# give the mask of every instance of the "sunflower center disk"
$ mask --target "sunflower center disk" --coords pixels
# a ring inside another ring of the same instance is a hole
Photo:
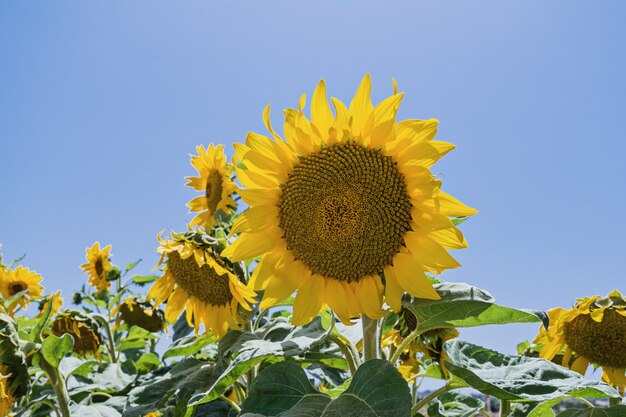
[[[626,318],[613,310],[606,309],[601,323],[596,322],[588,315],[580,315],[565,325],[565,339],[568,345],[575,353],[588,359],[592,362],[606,367],[617,368],[626,368]]]
[[[232,298],[229,286],[229,278],[225,275],[219,275],[210,266],[206,265],[199,267],[194,257],[191,256],[185,259],[181,258],[177,251],[169,254],[167,267],[169,272],[174,278],[177,284],[181,286],[190,296],[194,296],[204,303],[214,305],[223,305],[230,302]]]
[[[95,263],[95,267],[96,275],[101,278],[103,278],[103,274],[104,270],[102,259],[98,259]]]
[[[393,257],[403,245],[405,233],[410,230],[411,202],[407,192],[405,181],[391,157],[382,155],[379,150],[368,149],[360,145],[349,143],[333,145],[306,157],[302,157],[289,176],[283,187],[279,203],[279,225],[283,231],[288,249],[313,272],[329,278],[350,282],[382,272],[385,267],[392,264]]]
[[[215,212],[220,201],[222,193],[222,178],[218,170],[213,170],[208,173],[207,179],[207,184],[205,190],[205,194],[208,208],[210,212]]]
[[[15,282],[10,285],[10,287],[9,292],[11,296],[19,293],[27,289],[28,288],[26,284],[22,282]]]

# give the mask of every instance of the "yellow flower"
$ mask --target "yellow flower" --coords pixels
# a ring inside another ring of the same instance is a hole
[[[27,290],[27,292],[9,308],[11,315],[13,314],[17,305],[24,308],[29,304],[32,299],[36,299],[41,297],[43,291],[43,287],[40,283],[42,280],[42,276],[20,265],[17,268],[4,270],[0,267],[0,288],[3,298],[6,299],[23,291]]]
[[[58,314],[51,326],[51,330],[53,334],[59,337],[65,334],[69,334],[73,336],[74,340],[73,352],[82,357],[93,355],[97,358],[100,356],[99,350],[102,343],[102,339],[100,335],[100,327],[95,320],[78,311],[72,310],[64,310],[62,313]]]
[[[540,357],[551,361],[558,354],[563,353],[562,365],[567,367],[584,375],[590,363],[603,368],[602,379],[624,393],[626,386],[626,300],[619,291],[615,290],[605,297],[596,296],[577,299],[577,303],[570,309],[556,308],[549,310],[550,325],[548,329],[542,328],[533,343],[541,345]],[[571,361],[573,354],[577,359]]]
[[[107,274],[111,269],[110,255],[111,245],[109,245],[100,250],[100,242],[95,242],[92,247],[86,249],[86,257],[87,263],[81,265],[81,267],[89,276],[88,283],[97,289],[98,293],[108,290],[111,284],[107,279]]]
[[[51,312],[49,317],[53,317],[59,310],[63,304],[63,299],[61,296],[61,292],[60,290],[53,294],[48,296],[41,300],[39,304],[39,313],[37,317],[42,317],[48,307],[51,302],[52,304]]]
[[[199,177],[185,177],[189,181],[186,185],[204,193],[190,201],[187,205],[190,209],[190,212],[200,212],[190,223],[191,226],[200,225],[210,227],[215,221],[215,214],[219,209],[227,213],[237,205],[231,196],[236,190],[236,186],[230,178],[223,147],[223,145],[215,146],[211,143],[207,150],[202,146],[195,147],[199,155],[191,157],[191,165],[198,171]]]
[[[250,311],[250,303],[254,302],[254,292],[240,281],[228,268],[224,260],[215,254],[211,244],[204,241],[208,236],[198,231],[178,234],[172,233],[173,240],[158,238],[161,246],[156,250],[162,254],[158,267],[167,257],[167,263],[164,269],[164,275],[155,282],[148,294],[148,299],[155,299],[155,306],[167,300],[165,317],[168,322],[174,322],[186,307],[186,318],[189,326],[194,327],[197,335],[202,322],[208,332],[209,328],[220,339],[230,327],[237,328],[242,320],[237,311],[239,305]]]
[[[231,233],[242,233],[222,254],[234,261],[262,257],[252,279],[255,290],[265,290],[261,308],[270,307],[298,290],[293,310],[293,322],[299,326],[307,323],[326,306],[332,308],[344,324],[362,312],[373,319],[382,316],[383,294],[394,311],[399,311],[401,297],[404,291],[421,298],[440,299],[424,272],[438,273],[461,265],[446,250],[467,247],[463,234],[452,224],[451,217],[473,215],[476,211],[440,190],[441,182],[428,170],[436,161],[454,148],[453,144],[433,140],[438,122],[433,119],[396,121],[396,113],[403,95],[396,93],[374,107],[370,98],[370,77],[366,74],[348,109],[341,101],[333,98],[334,116],[327,101],[325,84],[321,80],[312,97],[311,122],[303,115],[304,95],[297,110],[287,108],[284,127],[285,142],[271,127],[268,106],[264,113],[265,123],[274,140],[255,133],[248,133],[245,145],[238,145],[236,153],[241,163],[236,169],[237,179],[247,188],[238,192],[250,208],[236,220]]]
[[[116,321],[114,327],[117,328],[122,321],[126,323],[128,327],[137,326],[142,328],[151,332],[157,332],[166,329],[166,325],[162,311],[156,308],[148,302],[139,298],[132,298],[128,297],[119,305],[114,309],[113,314],[117,315]]]
[[[13,415],[9,412],[12,407],[13,401],[12,395],[10,391],[9,384],[9,375],[3,374],[4,370],[0,369],[0,416],[5,416],[10,417]],[[1,365],[0,368],[4,368]]]

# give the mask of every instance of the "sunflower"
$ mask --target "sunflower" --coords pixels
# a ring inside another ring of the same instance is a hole
[[[62,313],[58,314],[51,326],[51,330],[53,334],[59,337],[65,334],[69,334],[73,336],[74,340],[73,352],[82,358],[93,354],[97,359],[100,355],[99,350],[102,343],[102,339],[100,335],[100,326],[95,320],[81,312],[74,310],[64,310]]]
[[[245,145],[238,145],[236,175],[245,189],[238,192],[250,208],[236,220],[231,233],[241,234],[222,254],[236,261],[262,256],[253,278],[254,288],[265,292],[261,307],[266,308],[298,291],[294,305],[293,322],[299,325],[307,323],[327,304],[345,324],[360,313],[376,319],[382,315],[383,293],[392,310],[399,311],[404,290],[420,298],[440,299],[424,272],[440,273],[460,265],[446,250],[467,247],[462,234],[451,221],[451,217],[474,215],[476,211],[440,190],[442,182],[433,176],[429,169],[436,161],[454,148],[452,144],[433,140],[438,122],[433,119],[396,122],[396,114],[403,95],[394,90],[394,94],[374,107],[370,98],[370,77],[366,74],[348,109],[341,101],[333,98],[334,116],[327,101],[325,84],[321,80],[312,97],[311,121],[302,113],[306,98],[301,98],[298,109],[285,109],[284,140],[271,128],[268,105],[264,113],[265,125],[275,140],[255,133],[248,133]]]
[[[98,292],[107,291],[110,287],[110,281],[107,280],[107,275],[111,268],[110,255],[111,245],[109,245],[100,250],[100,242],[95,242],[91,248],[86,248],[86,257],[87,263],[81,265],[81,267],[89,276],[88,283],[96,288]]]
[[[36,317],[42,317],[50,304],[52,304],[52,306],[49,317],[53,317],[59,310],[63,304],[63,299],[61,296],[61,291],[59,290],[54,294],[44,297],[39,303],[39,313]]]
[[[162,310],[156,308],[150,303],[138,297],[128,297],[114,309],[113,314],[117,315],[116,321],[114,327],[117,328],[122,321],[129,327],[136,326],[140,327],[151,332],[157,332],[166,329],[166,325]]]
[[[229,175],[229,170],[224,152],[223,145],[215,146],[211,143],[207,150],[202,146],[195,147],[199,155],[191,157],[191,165],[198,171],[199,177],[185,177],[189,181],[186,185],[192,187],[203,194],[191,200],[187,205],[191,212],[200,212],[190,223],[191,226],[200,225],[207,227],[211,226],[215,221],[215,215],[219,209],[227,213],[231,211],[231,207],[236,207],[236,203],[231,196],[236,190],[236,187]]]
[[[37,299],[41,297],[43,291],[43,287],[40,283],[42,280],[42,276],[21,265],[14,269],[5,269],[0,268],[0,288],[3,298],[7,299],[21,292],[28,291],[22,297],[9,307],[9,311],[13,314],[17,305],[24,308],[29,304],[32,299]]]
[[[549,360],[561,353],[563,354],[562,365],[567,367],[584,375],[590,363],[603,369],[602,379],[616,388],[623,394],[626,387],[626,300],[619,291],[615,290],[605,297],[596,296],[578,299],[575,305],[570,309],[556,308],[549,310],[550,325],[548,329],[541,328],[539,333],[534,342],[541,345],[540,357]],[[571,361],[573,356],[577,356],[575,360]]]
[[[209,236],[197,231],[177,234],[172,232],[172,240],[158,238],[161,246],[156,250],[162,255],[157,267],[167,258],[164,275],[155,282],[148,294],[148,299],[155,299],[156,306],[167,300],[167,306],[165,310],[165,319],[169,322],[174,322],[186,307],[186,318],[190,327],[194,327],[197,335],[201,322],[220,339],[230,327],[237,328],[242,320],[237,311],[239,305],[250,311],[250,303],[254,302],[254,292],[240,281],[228,268],[226,262],[217,255]]]
[[[3,366],[0,366],[0,415],[9,417],[13,415],[9,412],[12,407],[13,401],[12,395],[9,388],[9,375],[4,374]]]

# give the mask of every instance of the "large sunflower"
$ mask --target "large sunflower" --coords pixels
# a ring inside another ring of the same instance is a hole
[[[29,304],[32,299],[37,299],[41,297],[43,290],[41,283],[42,279],[40,275],[26,267],[20,266],[14,269],[5,269],[0,268],[0,288],[3,298],[7,299],[23,291],[28,291],[10,307],[11,314],[15,311],[15,307],[18,305],[24,308]]]
[[[626,300],[619,291],[615,290],[605,297],[596,296],[578,299],[576,304],[570,309],[556,308],[549,310],[550,325],[548,329],[541,328],[539,335],[535,338],[535,343],[541,345],[540,357],[551,360],[559,354],[563,354],[562,364],[584,375],[590,363],[603,368],[603,380],[617,388],[623,393],[626,387]],[[576,360],[570,361],[574,355]]]
[[[186,185],[192,187],[203,194],[191,200],[187,205],[191,212],[200,212],[190,223],[191,226],[200,225],[207,227],[212,225],[215,220],[215,215],[218,210],[228,212],[237,205],[231,196],[237,189],[230,177],[225,155],[223,145],[215,146],[211,143],[207,150],[202,146],[195,147],[199,155],[191,157],[191,165],[198,171],[199,177],[185,177],[189,181]]]
[[[240,281],[228,268],[225,262],[215,254],[213,246],[200,231],[177,234],[172,233],[173,240],[158,238],[161,246],[156,250],[162,254],[158,266],[167,258],[164,275],[155,282],[148,294],[148,299],[155,299],[155,306],[167,300],[165,317],[168,322],[174,322],[186,307],[186,321],[198,333],[200,325],[204,324],[206,330],[210,330],[220,339],[230,327],[237,328],[242,320],[237,311],[239,305],[250,311],[250,303],[254,302],[254,292]]]
[[[326,305],[330,306],[344,323],[361,313],[373,318],[381,317],[383,293],[388,304],[398,312],[403,291],[422,298],[439,299],[424,272],[440,273],[446,269],[461,266],[446,251],[467,246],[462,234],[452,223],[451,217],[473,215],[476,211],[440,190],[441,182],[428,170],[437,160],[454,148],[452,144],[433,140],[438,122],[434,120],[408,120],[396,123],[396,113],[403,95],[397,92],[374,107],[370,98],[370,77],[366,74],[348,109],[341,101],[333,98],[334,116],[327,101],[324,81],[319,83],[312,97],[311,122],[303,113],[304,95],[297,109],[286,109],[284,127],[285,141],[271,128],[268,105],[264,113],[265,123],[274,140],[255,133],[248,133],[246,144],[237,146],[237,155],[241,163],[236,169],[237,177],[246,189],[240,191],[241,198],[251,207],[234,223],[232,233],[242,233],[222,254],[236,261],[263,256],[253,276],[254,289],[266,291],[261,308],[270,306],[298,290],[294,305],[293,322],[300,325],[307,323]]]
[[[107,275],[111,268],[110,254],[111,244],[101,249],[100,248],[100,243],[96,241],[91,248],[86,248],[86,257],[87,263],[81,265],[81,267],[89,276],[88,283],[95,287],[99,293],[108,290],[111,284],[107,279]]]

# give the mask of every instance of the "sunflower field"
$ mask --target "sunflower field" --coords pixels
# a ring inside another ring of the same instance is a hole
[[[460,266],[450,252],[469,246],[461,228],[477,211],[444,191],[443,183],[430,169],[455,146],[435,139],[438,120],[396,120],[403,96],[394,79],[392,95],[375,105],[371,102],[371,78],[366,74],[349,104],[328,96],[322,80],[313,92],[306,115],[307,97],[302,94],[296,108],[286,109],[281,133],[270,124],[270,106],[262,112],[267,134],[251,133],[229,153],[220,145],[198,146],[190,164],[198,173],[185,179],[198,195],[187,204],[194,216],[186,229],[157,233],[154,274],[140,275],[133,272],[139,261],[118,267],[109,246],[97,241],[87,249],[83,270],[86,284],[72,294],[44,290],[43,277],[19,260],[0,259],[0,415],[22,417],[203,417],[268,417],[272,416],[345,417],[469,417],[478,416],[543,417],[626,416],[626,298],[618,291],[574,300],[571,309],[556,307],[546,312],[502,306],[485,290],[468,283],[443,281],[440,273]],[[537,335],[534,341],[519,341],[518,355],[506,355],[459,339],[459,328],[536,322]],[[437,381],[439,388],[425,394],[419,388],[425,380]],[[601,381],[583,377],[590,366],[601,370]]]

